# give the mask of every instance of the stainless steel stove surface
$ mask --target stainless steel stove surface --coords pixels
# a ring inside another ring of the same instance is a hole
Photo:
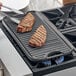
[[[47,75],[47,74],[59,71],[65,69],[75,66],[76,66],[76,56],[75,52],[65,55],[61,57],[62,56],[55,58],[44,61],[36,62],[30,61],[23,51],[22,50],[17,43],[12,37],[8,31],[5,27],[1,26],[1,27],[9,39],[16,49],[23,59],[25,61],[32,71],[34,76],[38,76]],[[72,14],[71,17],[69,16],[69,21],[71,22],[69,26],[68,17],[67,15],[64,14],[63,16],[61,12],[59,12],[56,8],[55,10],[47,11],[46,10],[43,14],[52,22],[53,22],[53,24],[57,26],[58,30],[62,32],[64,35],[66,37],[70,40],[73,45],[76,46],[76,45],[75,41],[73,41],[69,38],[70,37],[65,35],[66,33],[67,35],[67,30],[69,34],[68,28],[71,28],[69,29],[74,28],[75,29],[75,19],[74,21],[75,17],[73,20],[72,16],[76,14]],[[68,10],[70,9],[70,13],[73,7],[74,10],[75,3],[74,5],[68,5],[62,8],[61,8],[64,12],[64,13]],[[66,17],[67,16],[67,23],[66,21]],[[68,26],[69,27],[66,27],[66,23]],[[65,27],[63,26],[64,24],[65,26]],[[66,30],[65,32],[63,31]],[[64,18],[64,15],[65,15],[65,16]],[[60,22],[61,20],[61,24]],[[74,27],[72,27],[73,25]]]
[[[7,71],[6,72],[5,68],[3,68],[4,74],[2,75],[0,76],[4,76],[3,75],[6,76],[6,75],[11,76],[21,76],[25,75],[26,76],[27,75],[32,76],[32,72],[31,71],[27,65],[23,60],[16,50],[13,46],[12,44],[7,37],[4,32],[0,29],[0,57],[2,61],[3,62],[5,67],[6,67]]]

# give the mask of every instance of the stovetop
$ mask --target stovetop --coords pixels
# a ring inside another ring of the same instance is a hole
[[[76,66],[76,55],[74,51],[72,54],[65,55],[64,57],[60,57],[59,59],[61,60],[59,62],[61,63],[57,64],[55,63],[55,59],[52,60],[52,63],[49,62],[51,61],[37,62],[38,63],[30,61],[21,50],[21,49],[15,41],[10,34],[5,28],[6,27],[3,27],[2,23],[0,27],[3,29],[3,30],[11,42],[17,50],[19,54],[20,54],[23,59],[28,65],[32,71],[34,76],[40,76],[54,72],[68,68],[75,66]],[[71,32],[74,31],[73,32],[75,31],[76,25],[75,27],[76,22],[75,15],[76,17],[75,12],[75,10],[74,10],[76,6],[75,4],[71,5],[68,5],[62,8],[61,9],[63,12],[63,13],[59,11],[60,9],[50,10],[48,11],[43,12],[44,15],[57,27],[59,31],[61,31],[66,38],[68,38],[69,41],[75,46],[76,46],[75,34],[73,33]],[[69,35],[73,35],[74,34],[74,36],[70,38]],[[73,30],[72,31],[68,31],[70,30],[69,29],[71,30]]]

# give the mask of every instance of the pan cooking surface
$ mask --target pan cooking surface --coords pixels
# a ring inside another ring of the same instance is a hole
[[[5,27],[16,41],[19,45],[25,54],[30,60],[33,59],[40,60],[41,59],[45,59],[48,55],[49,54],[52,52],[54,52],[58,51],[64,54],[71,52],[71,48],[66,44],[65,43],[54,31],[50,26],[46,24],[39,18],[35,12],[32,12],[32,13],[34,16],[36,20],[32,30],[31,32],[23,33],[17,33],[16,28],[17,28],[17,24],[16,24],[10,20],[10,19],[6,17],[4,20],[5,26],[4,24]],[[39,26],[40,25],[43,24],[47,31],[47,37],[46,42],[42,47],[38,48],[34,48],[29,46],[28,43],[29,40],[32,35]]]

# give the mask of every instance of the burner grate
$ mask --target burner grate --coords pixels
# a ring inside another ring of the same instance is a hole
[[[49,11],[51,10],[47,11],[43,12],[43,13],[48,19],[54,23],[56,27],[62,31],[63,30],[67,29],[68,31],[68,28],[75,27],[76,27],[76,4],[69,6],[62,7],[64,8],[59,8],[59,10],[57,9],[53,10]],[[63,10],[64,14],[62,14],[61,10],[62,12]],[[61,11],[59,11],[60,9]]]

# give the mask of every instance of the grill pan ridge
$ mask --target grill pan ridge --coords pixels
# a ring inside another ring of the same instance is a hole
[[[16,24],[9,19],[10,18],[5,17],[2,22],[3,22],[4,27],[5,27],[10,34],[12,36],[19,46],[23,51],[28,58],[29,60],[34,61],[39,61],[48,59],[59,56],[67,54],[72,52],[73,49],[68,46],[58,35],[59,34],[55,33],[55,31],[51,28],[49,27],[52,27],[47,24],[45,24],[45,23],[42,19],[41,20],[39,16],[38,18],[38,16],[35,12],[31,12],[34,16],[36,20],[32,30],[31,32],[23,33],[17,33],[16,29],[17,25],[18,24]],[[32,35],[39,26],[39,25],[43,24],[47,31],[47,37],[45,45],[39,48],[34,48],[29,46],[28,43],[29,40]],[[62,53],[58,55],[50,56],[48,57],[49,54],[53,52],[55,52],[58,51]],[[22,18],[21,15],[20,18]]]

